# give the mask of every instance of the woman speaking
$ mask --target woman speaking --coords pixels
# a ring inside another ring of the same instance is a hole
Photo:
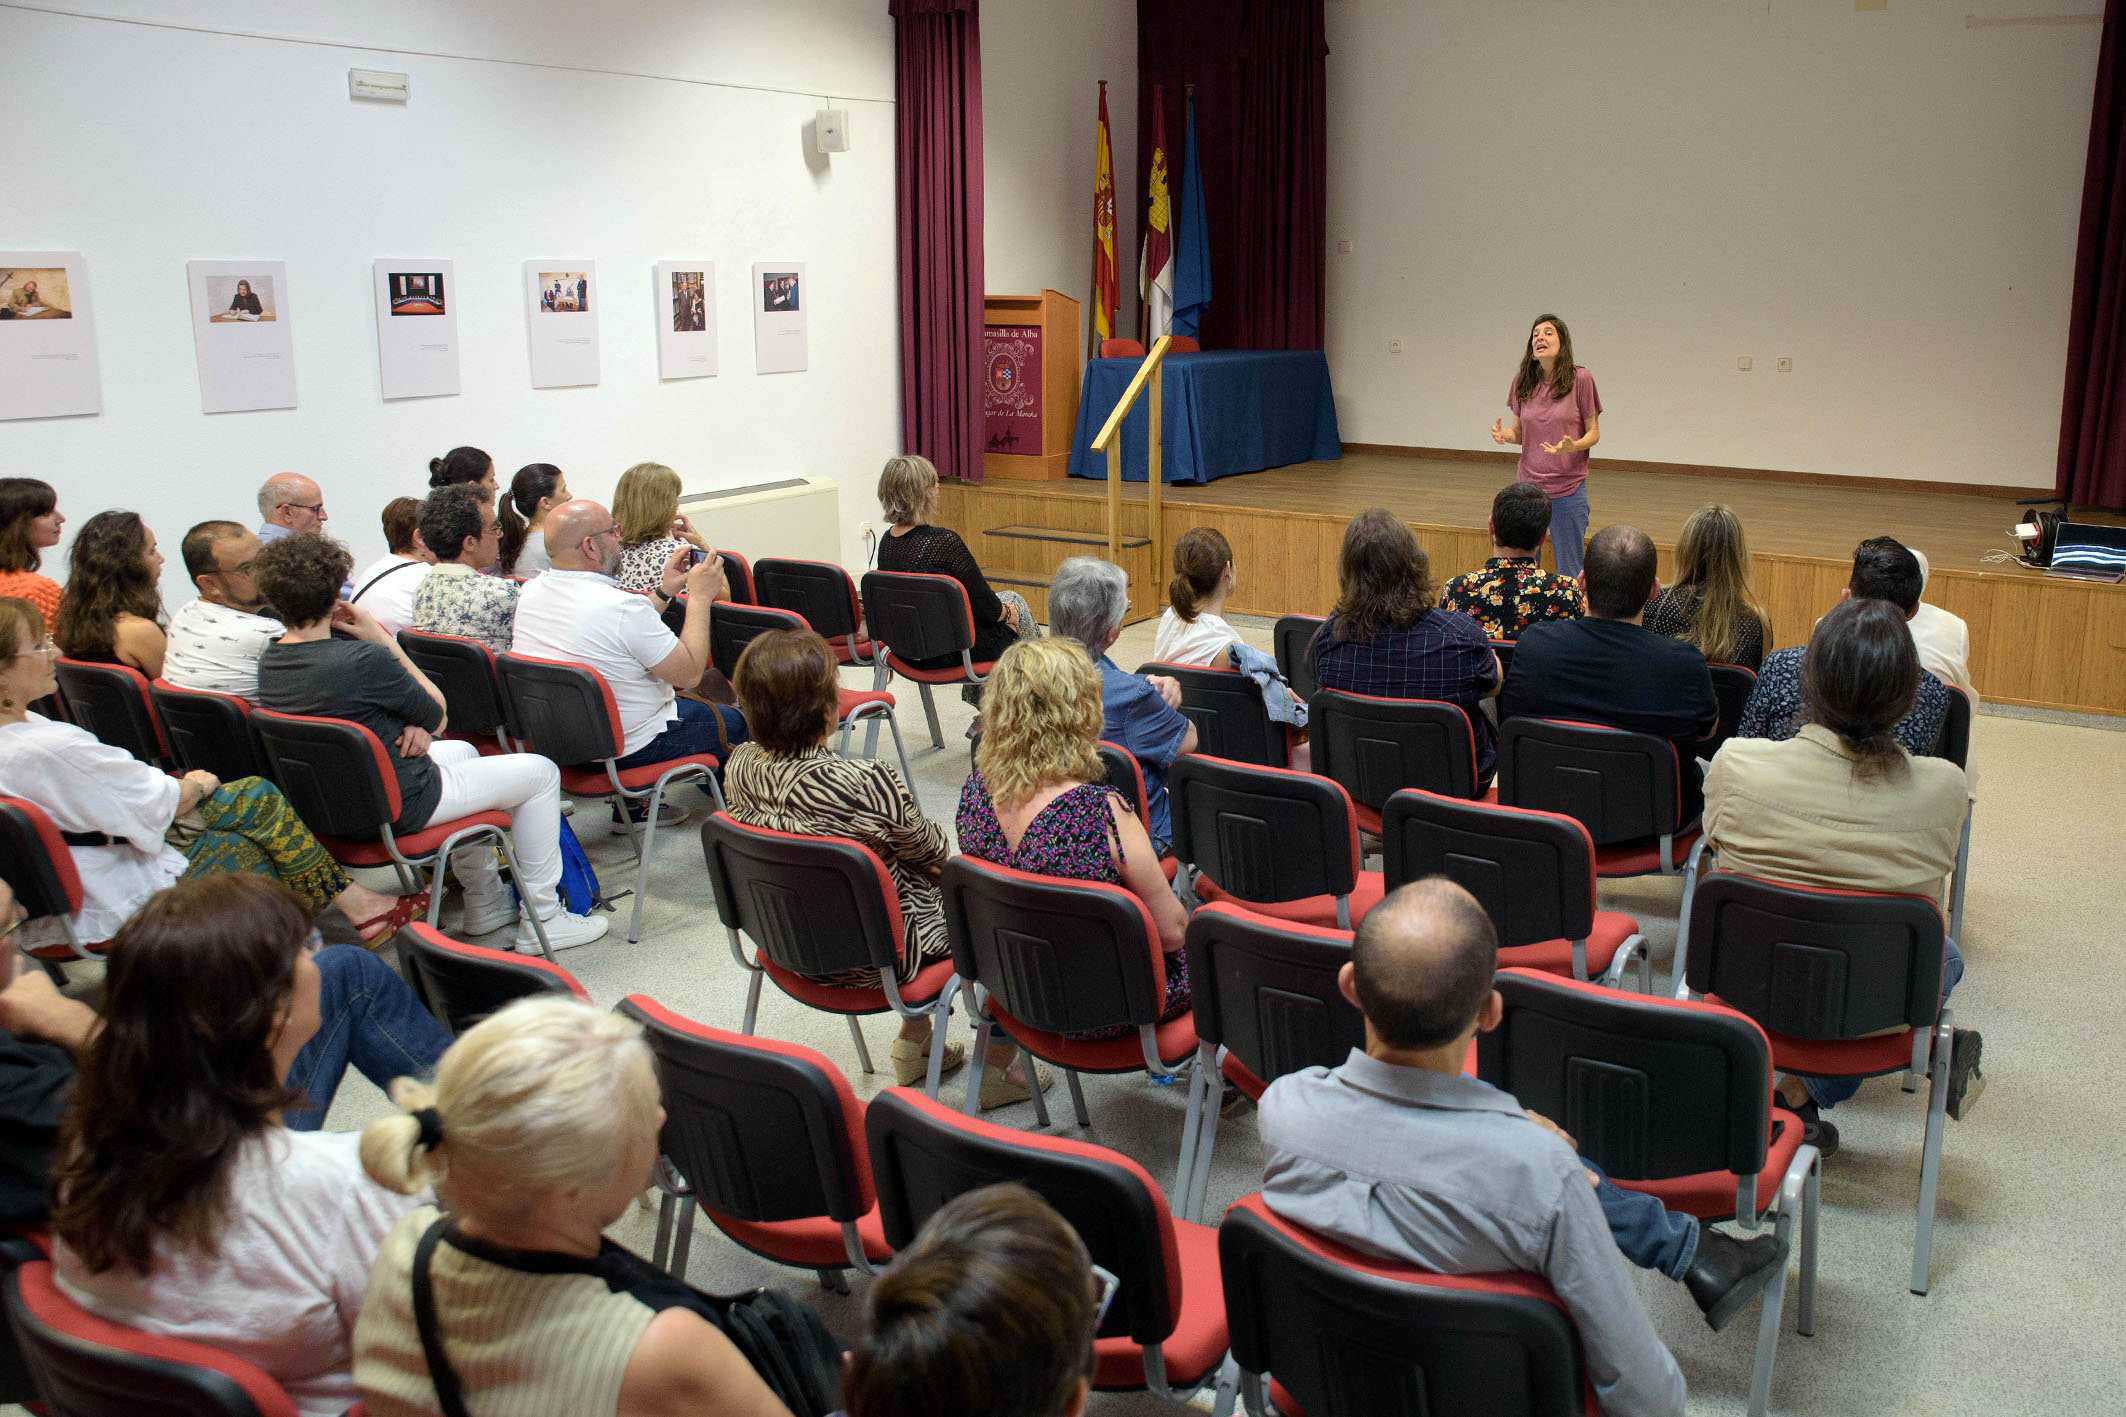
[[[1521,445],[1517,477],[1542,489],[1553,499],[1550,531],[1558,574],[1579,577],[1590,513],[1585,485],[1588,469],[1588,451],[1599,442],[1601,405],[1592,373],[1574,363],[1569,329],[1557,315],[1543,314],[1534,321],[1508,399],[1511,418],[1496,418],[1491,433],[1494,443]]]

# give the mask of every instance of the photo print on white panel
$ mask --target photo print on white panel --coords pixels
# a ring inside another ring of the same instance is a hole
[[[86,267],[80,252],[0,252],[0,420],[101,413],[100,378]]]
[[[186,264],[203,410],[211,414],[296,407],[296,385],[292,346],[292,318],[285,262],[273,261],[194,261]]]
[[[717,324],[715,307],[714,264],[703,260],[658,262],[653,269],[653,316],[656,322],[660,379],[669,380],[711,376],[718,374]]]
[[[600,380],[599,327],[601,304],[594,262],[584,259],[526,261],[525,272],[530,348],[531,385],[536,389],[597,384]]]
[[[765,262],[752,265],[751,297],[756,337],[756,367],[758,373],[798,372],[807,369],[807,346],[806,319],[811,300],[803,262]]]
[[[461,388],[458,331],[458,291],[453,262],[437,258],[377,260],[372,264],[382,397],[387,400],[460,394]]]

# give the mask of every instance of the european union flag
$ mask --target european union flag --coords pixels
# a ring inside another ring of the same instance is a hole
[[[1176,335],[1198,336],[1203,313],[1212,300],[1207,227],[1198,155],[1192,96],[1187,105],[1185,152],[1181,197],[1175,231],[1174,307],[1170,332]]]

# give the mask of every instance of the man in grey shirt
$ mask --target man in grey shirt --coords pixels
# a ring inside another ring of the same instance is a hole
[[[1716,1329],[1783,1272],[1786,1252],[1772,1235],[1741,1242],[1608,1181],[1553,1122],[1522,1110],[1513,1097],[1460,1071],[1474,1035],[1498,1026],[1503,1004],[1493,988],[1497,934],[1475,898],[1441,876],[1400,887],[1365,917],[1340,977],[1341,990],[1365,1016],[1366,1047],[1335,1069],[1312,1068],[1278,1079],[1261,1098],[1259,1127],[1266,1155],[1263,1198],[1278,1216],[1371,1254],[1448,1274],[1517,1271],[1541,1274],[1554,1288],[1575,1322],[1596,1396],[1608,1417],[1668,1417],[1685,1412],[1685,1380],[1657,1334],[1620,1258],[1682,1280]]]

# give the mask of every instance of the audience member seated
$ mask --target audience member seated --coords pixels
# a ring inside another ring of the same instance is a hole
[[[1491,640],[1516,640],[1527,626],[1544,620],[1576,620],[1583,612],[1583,595],[1578,581],[1540,568],[1537,558],[1550,530],[1551,497],[1534,483],[1516,481],[1495,494],[1488,526],[1492,552],[1482,568],[1451,578],[1441,590],[1440,608],[1471,617]]]
[[[1438,609],[1428,557],[1408,527],[1386,509],[1373,508],[1351,518],[1339,553],[1339,602],[1311,641],[1308,651],[1321,688],[1382,697],[1444,701],[1461,706],[1473,727],[1479,784],[1490,781],[1496,765],[1496,731],[1480,704],[1500,689],[1501,665],[1477,624],[1467,615]]]
[[[1137,757],[1145,780],[1149,818],[1143,825],[1156,853],[1167,850],[1171,837],[1167,775],[1177,756],[1197,750],[1197,728],[1180,712],[1181,692],[1178,682],[1169,676],[1127,674],[1106,653],[1120,634],[1128,606],[1127,575],[1120,567],[1092,557],[1073,557],[1061,562],[1047,596],[1051,634],[1076,641],[1092,659],[1098,672],[1102,719],[1098,737],[1117,743]],[[1052,687],[1067,688],[1070,681],[1058,677]],[[1101,781],[1097,771],[1087,781]]]
[[[1659,591],[1647,610],[1643,626],[1652,632],[1687,641],[1710,663],[1735,664],[1754,670],[1760,668],[1770,636],[1770,618],[1748,584],[1749,558],[1742,526],[1733,510],[1716,503],[1699,509],[1686,521],[1676,548],[1677,584]]]
[[[200,522],[187,532],[180,546],[186,569],[200,595],[172,616],[162,678],[179,687],[235,695],[255,703],[257,696],[257,665],[266,647],[283,632],[283,624],[271,617],[257,588],[254,571],[262,543],[253,532],[230,520]]]
[[[1894,604],[1872,597],[1845,600],[1819,621],[1803,656],[1799,675],[1804,723],[1786,740],[1734,738],[1715,757],[1705,782],[1706,826],[1719,869],[1803,885],[1943,897],[1943,880],[1954,865],[1967,803],[1966,773],[1945,759],[1913,755],[1899,742],[1894,729],[1908,713],[1922,676],[1903,616]],[[1822,1138],[1811,1136],[1829,1155],[1837,1146],[1837,1133],[1816,1114],[1854,1094],[1859,1081],[1783,1078],[1780,1094]],[[1959,1121],[1984,1089],[1979,1032],[1955,1029],[1947,1106]],[[1945,947],[1942,995],[1946,998],[1965,970],[1958,943],[1950,938]]]
[[[714,549],[677,508],[683,485],[677,473],[666,465],[645,462],[626,469],[614,489],[613,514],[621,539],[621,559],[614,577],[625,590],[644,593],[661,584],[665,567],[675,554],[711,553]]]
[[[571,499],[563,473],[549,463],[531,463],[520,469],[514,477],[508,494],[501,499],[499,514],[501,528],[500,569],[502,573],[527,581],[550,567],[544,536],[545,517],[552,508]]]
[[[1172,555],[1174,573],[1168,587],[1168,608],[1161,612],[1151,657],[1158,662],[1230,669],[1227,648],[1242,638],[1222,616],[1227,602],[1238,583],[1229,541],[1215,528],[1201,527],[1189,530],[1176,540]]]
[[[611,515],[598,503],[580,498],[553,508],[547,519],[546,541],[552,569],[523,587],[515,619],[512,649],[521,655],[586,664],[603,675],[617,707],[623,736],[621,766],[628,767],[708,752],[724,757],[747,735],[743,717],[735,707],[714,706],[675,695],[675,689],[693,689],[709,666],[710,605],[725,589],[721,559],[713,555],[688,569],[686,548],[673,550],[648,597],[625,592],[612,578],[620,559],[619,533]],[[660,618],[659,610],[685,593],[683,630],[676,637]],[[683,820],[684,811],[667,802],[668,821]]]
[[[31,965],[25,969],[21,954],[10,945],[0,946],[0,1073],[7,1080],[0,1088],[0,1225],[41,1227],[49,1216],[48,1184],[60,1123],[76,1077],[76,1059],[95,1028],[95,1015],[87,1005],[59,994],[48,975]],[[0,928],[12,932],[24,914],[7,882],[0,880]]]
[[[1765,658],[1752,693],[1745,706],[1734,737],[1781,739],[1793,738],[1807,719],[1802,690],[1803,646],[1776,650]],[[1873,537],[1857,546],[1849,582],[1839,600],[1873,599],[1888,602],[1901,612],[1908,624],[1918,611],[1924,577],[1914,553],[1890,537]],[[1921,757],[1937,750],[1949,703],[1948,689],[1940,678],[1922,668],[1910,710],[1896,725],[1895,736],[1908,753]]]
[[[349,577],[355,591],[345,599],[366,611],[392,635],[413,624],[413,600],[431,565],[438,559],[421,540],[417,529],[424,502],[410,497],[398,497],[387,503],[380,517],[388,554]]]
[[[889,528],[877,541],[876,569],[894,572],[944,574],[955,578],[966,590],[976,630],[971,657],[976,662],[995,661],[1014,640],[1035,637],[1040,633],[1030,606],[1018,592],[993,590],[962,539],[952,530],[929,524],[937,506],[938,475],[930,460],[914,454],[888,458],[878,482],[877,496]],[[957,655],[913,661],[916,667],[927,670],[960,668]],[[969,685],[962,697],[971,704],[979,701],[979,689]]]
[[[1144,903],[1158,932],[1164,959],[1166,992],[1160,1020],[1176,1018],[1190,1008],[1191,992],[1183,941],[1187,915],[1164,876],[1146,830],[1122,795],[1107,787],[1099,755],[1101,679],[1075,637],[1060,634],[1011,646],[998,664],[984,701],[987,726],[975,753],[976,769],[964,784],[955,820],[960,848],[967,856],[1038,874],[1123,885]],[[1121,1026],[1084,1035],[1090,1039],[1126,1035],[1133,1030]]]
[[[261,519],[258,534],[262,543],[268,544],[292,534],[321,531],[329,516],[320,486],[307,476],[292,472],[281,472],[268,479],[260,488],[257,499]]]
[[[153,679],[161,674],[166,647],[159,582],[163,561],[153,532],[134,512],[113,510],[92,515],[77,532],[69,551],[69,577],[51,634],[62,652],[72,659],[126,665]]]
[[[40,806],[65,834],[84,889],[83,909],[71,918],[82,943],[106,942],[148,897],[181,878],[228,872],[271,875],[296,891],[311,910],[336,904],[364,940],[383,939],[427,907],[426,892],[394,899],[354,882],[318,843],[274,785],[256,777],[225,784],[202,770],[174,778],[70,724],[46,720],[25,706],[54,690],[53,647],[43,637],[41,620],[24,600],[0,599],[0,790]],[[21,930],[24,948],[64,943],[63,925],[51,918],[30,923]]]
[[[281,612],[288,631],[260,659],[261,706],[275,711],[346,719],[368,728],[384,746],[402,798],[394,832],[414,833],[432,823],[483,811],[508,812],[525,919],[498,875],[492,843],[480,840],[454,851],[450,864],[465,894],[458,932],[471,937],[517,923],[516,945],[536,950],[538,941],[529,917],[535,911],[552,949],[587,944],[607,933],[607,916],[569,913],[556,896],[561,870],[559,768],[543,756],[524,752],[483,756],[472,742],[436,739],[446,720],[443,696],[372,616],[336,597],[350,560],[344,546],[312,533],[280,541],[262,551],[257,574],[262,592]]]
[[[369,967],[351,992],[395,985],[390,1019],[363,1029],[372,1045],[404,1041],[362,1064],[400,1073],[432,1068],[449,1038],[382,961],[353,945],[319,952],[304,907],[285,890],[243,877],[186,882],[155,897],[124,928],[111,950],[102,1023],[81,1054],[79,1080],[63,1120],[52,1185],[55,1280],[78,1304],[120,1324],[207,1345],[254,1364],[283,1384],[305,1417],[336,1417],[354,1401],[350,1342],[378,1245],[413,1203],[363,1176],[356,1134],[295,1130],[282,1115],[305,1097],[305,1071],[344,1027],[335,1010],[328,955],[356,955]]]
[[[1785,1248],[1770,1234],[1740,1242],[1646,1195],[1615,1186],[1558,1125],[1461,1070],[1474,1037],[1499,1026],[1503,1005],[1493,986],[1497,932],[1473,896],[1441,876],[1396,889],[1361,922],[1338,986],[1364,1016],[1365,1044],[1335,1068],[1312,1067],[1275,1080],[1261,1099],[1259,1123],[1265,1155],[1264,1201],[1280,1217],[1371,1255],[1445,1274],[1523,1271],[1539,1274],[1557,1291],[1580,1335],[1590,1381],[1603,1411],[1616,1417],[1684,1413],[1685,1384],[1619,1259],[1683,1283],[1713,1328],[1719,1329],[1755,1294],[1784,1277]]]
[[[1604,528],[1589,542],[1583,566],[1588,615],[1579,621],[1532,626],[1519,640],[1500,705],[1500,715],[1545,717],[1592,722],[1666,738],[1677,747],[1681,812],[1679,828],[1696,820],[1702,811],[1701,775],[1696,766],[1696,744],[1717,728],[1718,706],[1704,658],[1693,645],[1645,630],[1640,619],[1658,587],[1655,547],[1642,531],[1624,524]]]
[[[721,1329],[719,1303],[603,1237],[649,1184],[664,1116],[655,1062],[635,1023],[583,1001],[552,996],[515,1002],[467,1031],[444,1054],[433,1087],[405,1078],[392,1092],[405,1113],[371,1123],[361,1136],[360,1161],[376,1185],[410,1197],[433,1186],[440,1205],[398,1200],[402,1215],[381,1244],[353,1336],[353,1374],[365,1411],[375,1417],[446,1414],[439,1386],[462,1386],[464,1411],[532,1417],[714,1413],[722,1417],[788,1417],[787,1410]],[[431,1306],[432,1356],[424,1343],[420,1309]]]
[[[34,604],[48,627],[55,624],[61,588],[57,582],[41,574],[42,553],[57,545],[66,519],[57,509],[56,491],[49,484],[34,478],[0,477],[0,596],[20,598]]]
[[[731,754],[724,783],[728,811],[740,822],[777,831],[854,839],[877,854],[892,880],[906,934],[906,951],[895,973],[904,985],[926,966],[951,957],[937,881],[953,849],[943,827],[928,820],[896,769],[882,761],[839,757],[830,746],[839,723],[837,662],[825,640],[812,632],[770,631],[752,639],[740,656],[734,681],[751,737]],[[932,1024],[925,1018],[903,1020],[891,1052],[899,1085],[912,1085],[925,1077]],[[880,987],[877,969],[860,969],[821,982],[870,989]],[[944,1063],[948,1071],[964,1060],[962,1045],[948,1044]]]
[[[481,569],[497,563],[499,540],[496,510],[472,486],[462,485],[437,490],[422,503],[418,527],[422,541],[435,558],[435,566],[422,577],[411,601],[411,625],[419,630],[480,640],[498,653],[510,649],[520,587],[507,577],[484,575]]]
[[[454,486],[469,486],[492,508],[496,500],[498,489],[496,469],[491,457],[481,449],[469,446],[458,446],[442,456],[429,459],[429,484],[431,491]]]
[[[1968,625],[1962,618],[1923,599],[1907,623],[1919,653],[1921,668],[1946,684],[1964,692],[1976,708],[1979,696],[1969,670],[1970,639]],[[1931,576],[1929,559],[1918,548],[1908,548],[1920,567],[1922,596]]]
[[[841,1396],[847,1417],[933,1417],[937,1414],[982,1414],[986,1417],[1080,1417],[1086,1406],[1093,1367],[1093,1335],[1103,1308],[1086,1248],[1075,1230],[1043,1200],[1022,1185],[1007,1182],[966,1192],[940,1206],[868,1291],[864,1336],[848,1355]]]

